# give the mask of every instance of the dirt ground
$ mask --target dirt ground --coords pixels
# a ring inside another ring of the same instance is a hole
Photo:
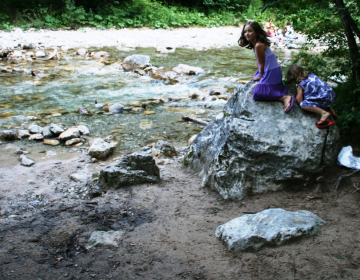
[[[181,165],[181,155],[163,166],[158,159],[162,181],[158,184],[143,184],[102,193],[90,192],[81,197],[81,191],[85,187],[84,183],[75,183],[69,179],[69,174],[80,171],[89,174],[102,168],[104,163],[92,163],[88,155],[76,152],[63,157],[38,158],[36,164],[31,167],[19,166],[11,144],[7,149],[2,149],[2,162],[7,159],[8,167],[0,166],[1,189],[0,198],[0,279],[196,279],[360,279],[360,242],[359,229],[360,174],[341,180],[338,191],[334,192],[334,184],[340,175],[346,174],[353,171],[336,165],[324,172],[325,182],[315,183],[301,190],[288,190],[249,197],[241,201],[223,199],[217,192],[201,187],[201,176]],[[268,208],[279,208],[291,211],[310,210],[327,222],[318,236],[303,239],[278,247],[266,247],[257,252],[231,252],[214,236],[215,229],[220,225],[244,214],[258,212]],[[123,240],[118,248],[94,248],[86,251],[85,245],[94,230],[124,230]],[[74,194],[79,189],[80,197]],[[113,163],[110,158],[105,164]]]

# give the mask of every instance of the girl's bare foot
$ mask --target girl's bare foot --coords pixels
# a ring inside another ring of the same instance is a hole
[[[291,98],[293,98],[289,95],[285,96],[283,100],[282,100],[284,104],[284,110],[285,112],[288,111],[289,107],[290,109],[291,103]]]
[[[321,119],[319,120],[323,121],[327,121],[325,120],[330,117],[330,113],[326,111],[323,111],[321,114]]]

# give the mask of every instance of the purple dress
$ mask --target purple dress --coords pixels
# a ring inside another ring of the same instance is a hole
[[[328,85],[321,79],[312,73],[309,73],[308,78],[299,84],[303,89],[303,96],[304,100],[300,104],[300,106],[309,107],[316,107],[320,108],[325,109],[331,106],[335,98],[335,94],[332,88]]]
[[[265,52],[265,57],[264,74],[262,78],[255,87],[253,93],[253,100],[277,100],[286,95],[288,90],[287,86],[282,84],[282,72],[279,64],[275,56],[269,46]],[[260,66],[258,62],[258,70],[254,76],[255,77],[260,77]],[[256,58],[257,58],[255,50],[254,51]]]

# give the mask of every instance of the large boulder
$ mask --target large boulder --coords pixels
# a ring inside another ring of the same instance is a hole
[[[318,115],[304,111],[297,104],[287,115],[283,110],[283,102],[253,101],[252,94],[255,83],[250,81],[248,84],[239,86],[225,106],[223,112],[218,115],[200,132],[191,145],[189,151],[184,160],[184,164],[203,173],[203,186],[208,186],[216,190],[225,198],[232,198],[241,199],[246,195],[280,190],[286,187],[292,187],[303,186],[325,168],[335,163],[339,149],[339,129],[335,125],[325,129],[318,129],[314,123],[319,119]]]
[[[136,69],[142,69],[150,65],[150,57],[146,55],[143,55],[136,54],[129,56],[124,59],[122,66],[125,71],[130,71]]]
[[[104,189],[113,188],[119,188],[125,186],[146,183],[155,183],[159,182],[160,178],[160,173],[159,169],[154,160],[151,154],[151,150],[147,150],[133,153],[132,154],[123,156],[114,166],[108,166],[101,170],[99,178],[99,186]]]

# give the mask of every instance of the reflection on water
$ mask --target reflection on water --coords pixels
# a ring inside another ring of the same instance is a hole
[[[104,64],[92,59],[76,58],[74,54],[75,50],[62,55],[62,60],[47,61],[39,59],[31,63],[24,61],[14,64],[7,62],[0,62],[1,69],[10,68],[11,72],[1,71],[0,76],[0,125],[2,129],[19,127],[26,128],[31,122],[7,117],[20,115],[27,116],[37,115],[42,120],[35,122],[42,126],[52,122],[61,124],[66,127],[82,124],[88,125],[91,131],[91,137],[98,136],[102,137],[112,134],[120,144],[118,149],[125,152],[134,151],[140,147],[160,139],[166,140],[177,145],[185,145],[187,141],[193,134],[197,134],[201,128],[196,125],[179,121],[183,115],[199,117],[195,115],[199,108],[204,109],[204,104],[200,102],[189,102],[188,97],[189,91],[209,90],[214,87],[226,87],[230,93],[237,86],[239,80],[249,80],[256,71],[256,62],[252,51],[241,48],[234,48],[214,49],[201,52],[188,49],[177,49],[175,53],[165,55],[157,54],[154,48],[139,48],[130,52],[126,52],[113,48],[101,48],[111,54]],[[149,77],[119,70],[119,65],[125,57],[135,53],[150,55],[152,66],[163,67],[169,70],[181,63],[202,68],[209,72],[205,75],[193,76],[184,82],[171,85]],[[147,109],[156,112],[151,115],[126,113],[118,115],[113,115],[99,111],[95,107],[95,102],[109,104],[120,103],[127,107],[136,101],[146,102],[166,93],[183,100],[171,104],[148,103]],[[212,106],[206,106],[205,113],[200,116],[204,119],[212,119],[222,108],[225,102],[214,102]],[[85,107],[94,113],[91,117],[78,114],[79,107]],[[31,76],[31,69],[38,73],[37,77]],[[100,49],[88,49],[93,52]]]

